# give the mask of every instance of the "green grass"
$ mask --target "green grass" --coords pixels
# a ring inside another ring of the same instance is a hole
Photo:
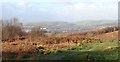
[[[88,60],[86,59],[95,60],[117,60],[118,58],[118,49],[115,47],[118,47],[118,42],[117,41],[113,41],[107,40],[109,41],[105,41],[102,43],[97,42],[97,41],[92,43],[88,43],[83,45],[75,46],[71,48],[67,48],[60,50],[55,51],[51,51],[50,54],[45,55],[41,55],[37,54],[37,55],[29,59],[36,60]]]
[[[103,41],[101,44],[99,41],[96,41],[91,43],[87,43],[82,45],[76,46],[74,46],[70,48],[66,48],[59,50],[53,50],[49,51],[49,53],[45,55],[46,54],[43,54],[39,53],[31,57],[31,55],[26,53],[24,54],[21,60],[117,60],[118,58],[118,49],[119,51],[118,46],[118,41],[112,40],[105,40],[107,41]],[[12,55],[13,59],[11,58],[13,60],[15,59],[15,55],[14,58]],[[119,58],[120,60],[120,57]]]

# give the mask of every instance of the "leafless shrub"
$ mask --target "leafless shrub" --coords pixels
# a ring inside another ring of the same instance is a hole
[[[31,38],[36,37],[46,37],[45,32],[46,31],[43,31],[39,28],[41,27],[33,27],[29,33],[28,32],[28,36],[33,37]]]
[[[25,34],[22,30],[20,26],[16,25],[18,26],[12,24],[8,21],[3,23],[2,24],[2,40],[9,39],[11,39],[22,36]]]

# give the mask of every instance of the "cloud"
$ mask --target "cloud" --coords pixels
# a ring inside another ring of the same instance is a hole
[[[19,7],[26,7],[26,3],[27,5],[26,1],[22,1],[24,0],[21,1],[16,3],[16,6]]]
[[[24,0],[20,0],[22,1],[12,3],[16,6],[15,7],[16,11],[18,11],[22,13],[26,12],[27,10],[28,12],[28,8],[32,7],[32,5],[26,1]],[[31,9],[32,11],[32,8]]]
[[[25,6],[26,2],[24,1],[22,1],[17,4],[17,5],[21,6]]]
[[[29,13],[34,15],[30,17],[32,18],[35,14],[36,17],[41,17],[37,15],[40,14],[43,18],[47,16],[51,16],[61,18],[62,20],[62,17],[67,18],[73,19],[72,18],[73,16],[76,20],[81,19],[95,19],[100,18],[98,19],[102,18],[100,19],[105,18],[115,18],[117,15],[117,4],[115,4],[109,3],[111,4],[102,3],[98,1],[95,3],[90,3],[86,1],[87,2],[83,2],[79,0],[81,2],[77,2],[77,0],[76,1],[74,0],[73,1],[71,0],[67,1],[69,0],[37,0],[40,2],[38,2],[34,0],[22,0],[18,2],[15,2],[14,6],[15,5],[16,5],[15,10],[13,6],[9,7],[12,9],[13,7],[13,13],[14,11],[16,15],[17,14],[20,13],[21,17],[22,15],[26,16],[30,16],[26,14],[30,14]],[[108,0],[107,2],[109,2]],[[55,1],[55,5],[54,3]]]
[[[109,8],[114,9],[118,9],[118,5],[112,4],[114,5],[110,5]]]
[[[40,8],[39,11],[42,12],[48,12],[49,10],[44,8]]]
[[[90,4],[84,3],[79,3],[70,5],[69,4],[65,6],[60,10],[56,11],[59,12],[56,14],[61,14],[65,16],[70,16],[71,18],[70,14],[74,16],[72,17],[75,17],[75,19],[78,19],[76,20],[81,19],[113,19],[111,18],[115,19],[117,16],[117,5],[113,4],[115,5],[105,5],[107,6],[100,4],[102,5],[99,5],[95,3]]]
[[[83,3],[81,3],[77,4],[73,5],[73,6],[76,10],[80,10],[86,8],[87,6],[87,5]]]
[[[71,5],[67,5],[63,8],[70,10],[78,11],[82,10],[86,10],[87,11],[88,9],[91,10],[89,9],[93,10],[99,7],[97,6],[99,5],[94,4],[90,4],[82,3],[78,3],[76,4]]]
[[[97,5],[96,4],[92,4],[87,7],[91,8],[97,8]]]

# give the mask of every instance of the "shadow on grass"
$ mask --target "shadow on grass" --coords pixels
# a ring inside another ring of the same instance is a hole
[[[70,49],[66,49],[58,50],[50,51],[46,54],[43,54],[39,52],[33,55],[26,53],[27,54],[23,54],[23,57],[17,60],[23,60],[23,61],[25,62],[42,61],[42,62],[47,61],[53,61],[51,62],[58,61],[56,62],[61,61],[63,62],[64,61],[66,62],[67,61],[71,62],[70,61],[74,62],[78,61],[76,62],[83,62],[81,61],[86,62],[92,62],[90,61],[95,62],[100,62],[98,61],[102,62],[106,61],[104,62],[119,62],[118,59],[120,59],[119,54],[119,52],[120,48],[115,46],[117,45],[116,44],[112,42],[110,43],[106,42],[102,44],[100,44],[97,43],[99,46],[99,47],[93,45],[97,45],[96,44],[96,43],[93,44],[89,44],[83,45],[82,49],[81,46],[74,47]],[[10,53],[11,54],[10,57],[8,55],[7,59],[9,59],[16,60],[16,56],[17,58],[16,54]],[[107,46],[108,48],[109,44],[114,46],[111,47],[113,48],[110,48],[106,49]],[[106,47],[102,47],[104,49],[98,49],[101,48],[100,45],[101,46],[105,46]],[[95,46],[96,49],[94,50],[90,50],[91,48],[94,49]],[[24,60],[27,60],[29,61],[25,61],[24,61]],[[13,60],[12,62],[14,62]]]
[[[32,58],[30,59],[35,60],[80,60],[84,61],[85,60],[89,61],[90,60],[94,61],[95,59],[95,61],[98,60],[117,60],[118,58],[118,50],[103,51],[81,51],[69,50],[65,51],[59,50],[55,52],[51,52],[50,54],[44,55],[39,55],[39,54]]]
[[[3,59],[3,62],[17,62],[15,61],[20,62],[61,62],[65,61],[66,62],[71,62],[69,61],[74,62],[119,62],[117,61],[118,59],[118,50],[116,49],[112,50],[104,51],[82,51],[68,50],[63,50],[53,51],[48,54],[45,55],[41,54],[40,53],[35,55],[34,57],[30,57],[30,55],[26,54],[24,56],[28,55],[26,56],[28,57],[22,57],[21,59],[17,60],[12,60],[4,61]]]

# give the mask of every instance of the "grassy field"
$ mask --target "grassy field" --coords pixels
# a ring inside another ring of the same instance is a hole
[[[98,41],[96,41],[92,43],[88,43],[83,45],[75,46],[71,48],[65,48],[61,50],[57,50],[49,51],[49,53],[45,55],[41,54],[38,54],[33,57],[27,59],[34,60],[117,60],[118,58],[118,42],[114,40],[108,40],[106,41],[105,41],[101,43]]]
[[[117,38],[118,40],[118,31],[119,27],[111,27],[98,30],[85,32],[78,33],[64,34],[51,34],[47,33],[48,36],[44,35],[47,34],[38,29],[37,28],[29,33],[25,33],[21,31],[20,30],[22,29],[18,29],[14,26],[10,26],[10,28],[6,26],[5,28],[6,30],[2,32],[6,32],[4,34],[4,39],[2,41],[2,52],[3,54],[2,59],[5,60],[117,60],[118,58],[118,50],[120,50],[119,48]],[[8,33],[9,29],[10,29],[13,28],[11,32]],[[19,31],[21,32],[16,33],[14,32]],[[14,34],[12,37],[11,34],[14,33]],[[19,35],[20,37],[15,37]],[[22,36],[20,36],[21,33]],[[25,34],[27,35],[22,35]]]

